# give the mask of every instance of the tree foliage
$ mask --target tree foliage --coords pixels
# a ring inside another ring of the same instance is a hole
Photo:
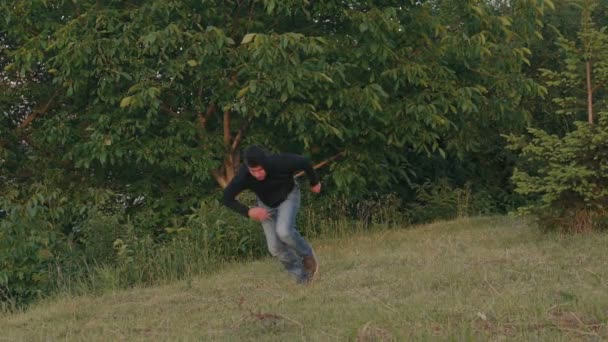
[[[592,126],[585,122],[575,122],[576,129],[562,137],[551,135],[539,129],[530,129],[530,134],[534,137],[527,143],[512,138],[512,147],[521,148],[522,165],[514,170],[513,179],[516,185],[516,191],[535,200],[531,204],[520,209],[522,213],[531,213],[537,215],[539,224],[546,229],[574,232],[587,232],[593,229],[606,229],[608,221],[606,204],[608,199],[606,172],[608,168],[608,144],[608,121],[605,112],[601,112],[598,124]]]
[[[513,180],[516,185],[516,191],[535,199],[530,205],[522,208],[523,212],[537,214],[540,218],[540,224],[546,228],[570,231],[588,231],[595,228],[605,228],[607,215],[606,206],[608,195],[605,173],[607,165],[608,129],[607,107],[604,99],[608,77],[608,56],[606,52],[608,45],[607,27],[597,28],[592,18],[596,3],[592,1],[581,1],[576,3],[580,11],[581,25],[577,35],[579,44],[563,36],[558,37],[557,43],[564,58],[559,70],[542,69],[542,73],[547,79],[547,87],[560,89],[561,96],[552,99],[560,108],[555,115],[567,115],[575,119],[587,118],[587,122],[574,121],[575,129],[562,136],[548,133],[542,128],[530,128],[531,141],[521,137],[509,136],[510,148],[520,151],[521,161],[520,166],[514,170]],[[594,112],[599,118],[599,122],[595,119]]]
[[[576,40],[572,40],[560,34],[557,40],[557,44],[563,56],[558,72],[547,69],[541,69],[541,74],[547,81],[547,86],[558,88],[562,95],[552,100],[560,107],[555,113],[559,115],[566,115],[575,119],[587,118],[588,123],[593,123],[593,112],[599,108],[606,108],[605,100],[606,90],[605,85],[608,80],[608,53],[605,49],[608,43],[608,35],[605,31],[606,27],[597,29],[591,15],[598,4],[594,1],[572,2],[581,12],[581,27],[577,34]]]
[[[113,182],[150,184],[151,178],[169,184],[181,179],[203,185],[213,175],[221,186],[229,180],[238,161],[238,149],[243,141],[262,141],[274,148],[297,146],[318,161],[344,151],[350,156],[336,167],[334,179],[345,187],[387,185],[406,178],[407,173],[391,175],[378,167],[403,166],[397,169],[408,171],[403,149],[428,153],[450,149],[461,153],[480,143],[470,135],[487,122],[513,119],[522,112],[515,106],[522,95],[511,90],[516,87],[532,93],[538,92],[533,81],[521,76],[521,68],[529,53],[508,17],[492,15],[482,3],[471,2],[463,8],[448,2],[435,3],[367,2],[310,4],[306,1],[281,2],[269,1],[191,1],[101,2],[35,1],[3,6],[10,39],[19,44],[10,54],[14,62],[8,67],[23,76],[39,67],[50,74],[45,96],[35,99],[42,108],[32,111],[20,125],[28,127],[33,140],[78,170],[88,170],[102,178]],[[539,7],[521,8],[533,17],[541,14]],[[365,174],[382,175],[369,181]],[[350,171],[360,168],[361,178]]]

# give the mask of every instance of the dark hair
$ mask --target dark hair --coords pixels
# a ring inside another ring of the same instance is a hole
[[[244,154],[245,162],[248,167],[254,167],[263,166],[267,155],[265,150],[262,147],[255,145],[248,147]]]

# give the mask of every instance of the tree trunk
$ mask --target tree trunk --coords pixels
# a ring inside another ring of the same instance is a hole
[[[237,136],[233,138],[231,131],[231,115],[230,110],[225,110],[223,117],[223,127],[224,143],[226,151],[222,166],[212,172],[213,175],[217,183],[224,189],[234,177],[235,173],[235,169],[240,165],[240,159],[237,150],[243,135],[244,135],[245,126],[238,132]]]
[[[593,93],[591,75],[591,61],[587,61],[586,66],[587,89],[588,119],[588,123],[592,125],[593,123]]]

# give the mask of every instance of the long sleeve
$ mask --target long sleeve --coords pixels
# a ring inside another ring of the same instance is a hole
[[[248,217],[248,212],[249,208],[235,198],[246,188],[246,175],[243,171],[243,169],[239,169],[236,175],[224,190],[222,203],[229,208],[242,215],[245,217]]]
[[[283,159],[281,160],[295,173],[301,171],[305,172],[310,182],[311,186],[313,186],[319,183],[319,178],[310,160],[307,158],[299,155],[286,153],[282,155]]]

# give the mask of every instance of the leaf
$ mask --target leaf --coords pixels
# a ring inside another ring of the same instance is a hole
[[[249,86],[245,86],[245,87],[239,90],[237,94],[237,98],[242,98],[249,90]]]
[[[241,44],[246,44],[252,42],[256,35],[256,33],[247,33],[243,38],[241,42]]]
[[[269,0],[267,6],[267,13],[271,15],[276,5],[276,2],[273,0]]]
[[[51,259],[53,255],[51,251],[49,249],[43,248],[45,249],[39,249],[37,255],[38,253],[38,258],[41,260],[47,260]]]
[[[133,99],[132,95],[127,97],[123,98],[120,103],[120,108],[124,108],[130,105]]]
[[[473,5],[472,6],[471,4],[470,9],[478,15],[481,16],[483,16],[483,11],[481,7]]]
[[[503,16],[498,17],[498,18],[502,25],[506,27],[511,26],[512,23],[510,18]]]
[[[150,96],[154,97],[158,97],[159,96],[161,91],[160,90],[158,87],[152,87],[148,88],[147,92]]]
[[[332,79],[324,73],[319,73],[320,76],[327,81],[331,83],[334,83],[333,79]]]
[[[187,63],[190,67],[194,67],[198,65],[198,62],[194,60],[188,60]]]

